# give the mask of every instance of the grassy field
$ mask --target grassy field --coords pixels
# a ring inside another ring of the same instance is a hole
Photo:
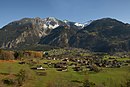
[[[94,82],[98,84],[102,84],[101,83],[106,85],[108,87],[120,87],[120,83],[121,85],[124,81],[125,83],[126,77],[127,79],[130,75],[129,73],[130,67],[124,67],[120,68],[111,68],[107,69],[109,68],[102,70],[104,71],[102,71],[98,73],[93,73],[89,74],[90,80],[90,81]]]
[[[72,70],[72,67],[69,67],[68,72],[58,71],[57,72],[55,68],[46,68],[48,69],[44,72],[47,72],[47,75],[45,76],[40,76],[36,75],[35,71],[30,69],[30,66],[26,64],[20,65],[17,61],[15,62],[0,62],[0,73],[9,73],[14,74],[18,73],[20,69],[24,69],[27,70],[32,79],[26,81],[24,85],[22,86],[25,87],[45,87],[49,84],[57,83],[58,85],[62,85],[67,83],[68,85],[68,83],[72,85],[76,85],[73,87],[76,87],[78,85],[82,85],[82,83],[81,83],[85,78],[89,78],[90,81],[96,83],[96,85],[100,85],[103,84],[107,87],[120,87],[120,84],[124,82],[125,82],[126,78],[128,78],[130,76],[129,71],[130,73],[130,66],[123,67],[119,68],[104,68],[98,73],[87,71],[86,74],[84,74],[81,72],[76,72]],[[4,76],[0,75],[0,81],[2,78],[6,78]],[[47,62],[47,60],[42,60],[42,62]],[[57,62],[59,61],[54,61],[53,59],[53,62]],[[78,81],[79,82],[74,82],[74,81]]]
[[[106,56],[102,59],[107,60],[111,60],[109,61],[117,59],[115,60],[120,61],[130,60],[130,58],[121,58],[114,56]],[[113,59],[112,60],[112,58],[113,58]]]

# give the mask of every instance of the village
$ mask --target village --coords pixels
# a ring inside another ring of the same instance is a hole
[[[22,85],[28,87],[27,85],[27,81],[33,81],[36,83],[33,85],[36,85],[40,84],[40,86],[41,87],[53,87],[52,85],[60,84],[63,85],[67,85],[64,87],[81,87],[84,83],[84,78],[89,76],[91,78],[87,80],[89,84],[93,85],[97,85],[108,83],[109,78],[118,79],[122,80],[127,78],[123,76],[130,76],[126,73],[129,72],[130,60],[130,55],[128,54],[115,54],[101,53],[91,52],[86,50],[74,48],[64,48],[60,49],[54,49],[47,51],[31,51],[27,50],[21,51],[13,51],[1,50],[0,53],[1,62],[0,63],[1,70],[0,71],[0,75],[3,77],[0,79],[0,83],[4,85],[6,87],[5,85],[12,85],[10,86],[18,85]],[[109,87],[115,87],[113,82],[113,84],[107,84],[113,86],[107,86]],[[98,82],[99,80],[95,79],[95,75],[97,79],[98,78],[100,77],[100,84]],[[113,77],[117,74],[120,75],[118,78]],[[20,81],[22,80],[20,79],[24,77],[27,80],[25,80]],[[60,80],[64,82],[62,83],[57,81]],[[29,86],[34,84],[30,82]],[[72,86],[68,86],[69,84],[74,85]],[[30,86],[33,87],[39,87],[39,86]],[[64,83],[65,80],[68,83]],[[47,86],[47,85],[51,85],[52,86]],[[58,87],[62,87],[60,86],[55,86]],[[47,82],[51,81],[51,83]],[[120,85],[119,83],[118,81],[118,85]],[[105,78],[105,83],[104,81]]]
[[[25,62],[24,60],[19,62],[19,64],[32,64],[31,69],[36,70],[41,70],[45,71],[49,68],[54,68],[58,71],[62,71],[67,72],[68,70],[68,68],[72,68],[74,72],[75,71],[79,72],[86,71],[91,71],[98,72],[102,70],[104,68],[119,68],[124,66],[128,66],[130,62],[129,58],[128,60],[124,60],[120,61],[119,59],[123,59],[123,56],[119,58],[119,57],[116,58],[112,56],[107,56],[109,57],[104,56],[104,54],[98,53],[91,55],[84,55],[88,52],[86,52],[82,50],[81,52],[76,52],[75,50],[75,53],[70,51],[70,50],[66,49],[68,50],[60,54],[56,54],[58,53],[56,52],[52,55],[49,54],[49,52],[43,52],[43,58],[38,59],[37,57],[37,60],[33,59],[29,59],[28,61],[30,62]],[[28,56],[29,54],[28,55],[27,51],[25,55]],[[73,55],[71,54],[74,53]]]

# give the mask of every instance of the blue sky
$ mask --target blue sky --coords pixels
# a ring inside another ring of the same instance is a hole
[[[108,17],[114,18],[127,23],[130,23],[130,0],[0,0],[0,27],[2,27],[10,22],[26,17],[32,18],[33,17],[39,17],[43,18],[48,17],[55,17],[62,20],[68,19],[66,20],[74,21],[82,23],[86,22],[86,21],[98,19]]]

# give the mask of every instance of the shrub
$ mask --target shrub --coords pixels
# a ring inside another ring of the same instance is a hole
[[[10,60],[14,59],[14,52],[10,51],[2,51],[1,54],[1,59],[4,60]]]
[[[15,51],[14,54],[15,59],[22,59],[20,58],[24,56],[22,51],[17,52],[19,51]]]
[[[25,69],[24,71],[22,68],[16,76],[17,83],[19,86],[23,86],[22,85],[25,81],[27,77]]]
[[[10,78],[6,78],[2,79],[2,81],[4,84],[11,85],[15,84],[15,80]]]
[[[130,87],[130,79],[128,79],[126,83],[126,87]]]
[[[90,80],[85,80],[83,83],[83,87],[95,87],[95,83],[91,82],[88,81]]]
[[[71,80],[71,82],[82,83],[81,81],[77,80]]]
[[[43,53],[42,52],[32,51],[26,51],[23,53],[25,57],[27,57],[38,58],[42,58],[43,57]]]
[[[41,52],[34,52],[34,57],[37,58],[42,58],[43,57],[43,53]]]
[[[2,49],[0,49],[0,55],[2,53]]]
[[[92,65],[90,68],[90,70],[95,72],[99,72],[100,70],[96,65]]]

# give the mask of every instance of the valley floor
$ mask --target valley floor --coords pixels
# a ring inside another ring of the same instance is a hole
[[[35,70],[29,69],[33,66],[26,64],[19,64],[19,61],[4,61],[0,62],[0,87],[14,87],[14,85],[9,85],[3,84],[2,80],[6,78],[15,78],[15,74],[16,74],[21,70],[19,69],[23,69],[27,71],[28,77],[29,79],[25,81],[22,87],[56,87],[81,87],[85,79],[89,79],[89,81],[94,83],[98,86],[96,87],[121,87],[121,84],[125,84],[127,79],[129,79],[130,75],[130,65],[121,67],[119,68],[101,68],[103,69],[99,72],[88,71],[88,70],[80,72],[82,71],[80,71],[78,72],[73,70],[71,65],[68,67],[68,71],[58,71],[54,68],[53,67],[49,67],[42,63],[49,61],[54,62],[59,62],[59,60],[50,60],[42,59],[40,62],[41,65],[47,69],[45,70]],[[40,75],[36,72],[44,72],[44,75]]]

